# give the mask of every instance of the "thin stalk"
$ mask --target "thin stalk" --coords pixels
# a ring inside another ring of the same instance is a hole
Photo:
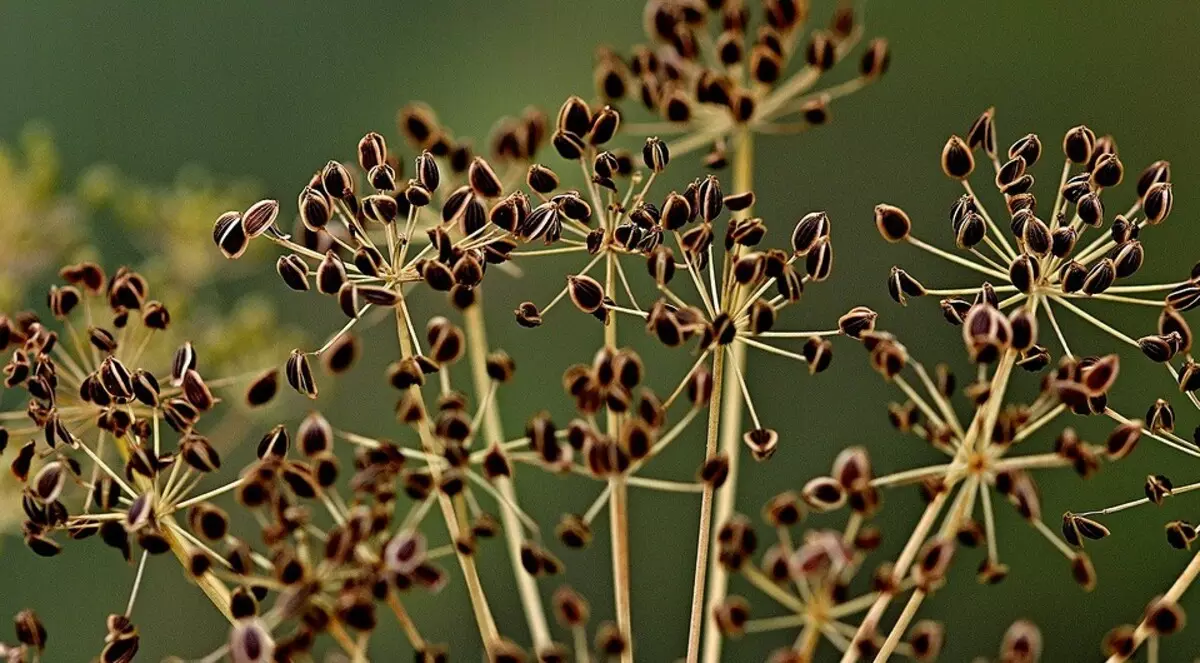
[[[631,585],[629,556],[627,487],[624,475],[616,473],[609,481],[610,493],[609,504],[610,544],[612,557],[614,586],[614,601],[616,606],[618,627],[628,643],[621,656],[622,663],[633,663],[633,646],[630,589]],[[616,255],[611,251],[606,251],[606,268],[605,287],[606,295],[611,298],[615,293],[615,265]],[[615,350],[617,346],[617,325],[615,316],[610,316],[605,325],[605,347]],[[617,414],[610,409],[606,413],[608,435],[613,439],[618,437],[619,423]]]
[[[512,480],[501,477],[495,484],[504,499],[500,501],[500,513],[507,545],[509,550],[514,576],[535,649],[539,651],[552,642],[539,591],[534,578],[525,572],[520,562],[522,539],[520,521],[512,505],[516,504],[516,495]],[[481,301],[468,308],[464,315],[468,352],[475,392],[479,395],[493,392],[486,369],[487,341]],[[483,408],[483,429],[488,445],[505,439],[499,414],[497,399],[493,393]]]
[[[703,615],[725,600],[729,577],[719,561],[717,542],[711,535],[713,522],[722,523],[730,518],[735,507],[741,443],[741,421],[743,406],[743,395],[736,380],[727,380],[722,384],[714,384],[714,394],[722,392],[720,403],[710,404],[710,412],[706,458],[713,454],[714,433],[718,433],[715,418],[719,420],[720,449],[728,461],[728,475],[717,498],[715,514],[711,513],[714,488],[706,486],[703,496],[699,547],[706,551],[698,556],[693,593],[692,612],[689,630],[688,663],[695,663],[699,658],[699,635],[704,632],[704,661],[714,663],[720,660],[722,640],[717,628],[702,629]],[[733,168],[733,192],[751,191],[753,186],[753,133],[743,128],[735,149]],[[734,342],[730,348],[728,360],[736,373],[744,374],[746,363],[746,345]],[[711,580],[710,597],[705,605],[705,574],[701,563],[706,563]],[[751,209],[739,212],[742,218],[750,217]],[[724,353],[718,352],[714,354],[714,378],[717,358]],[[735,301],[730,310],[737,310]]]
[[[490,657],[493,653],[498,639],[498,632],[473,557],[461,553],[456,549],[456,555],[465,579],[474,614],[484,647]],[[414,338],[409,336],[407,317],[403,306],[396,306],[395,312],[397,335],[402,358],[412,357]],[[452,540],[457,540],[461,531],[461,525],[450,497],[438,490],[437,499],[449,534]],[[417,425],[422,446],[427,453],[433,453],[437,447],[427,425]],[[441,480],[441,468],[434,464],[430,464],[429,469],[436,483]],[[411,387],[420,396],[418,386]]]

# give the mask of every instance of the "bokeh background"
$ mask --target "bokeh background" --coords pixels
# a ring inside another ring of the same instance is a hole
[[[493,119],[533,104],[552,112],[568,93],[591,97],[592,47],[607,42],[622,50],[642,39],[640,0],[484,2],[447,0],[439,2],[0,3],[0,142],[5,143],[0,229],[17,228],[46,253],[12,252],[0,271],[20,265],[19,276],[0,283],[4,306],[42,305],[47,266],[63,257],[100,254],[111,267],[126,260],[175,275],[175,304],[198,317],[196,334],[231,351],[257,347],[247,371],[299,338],[319,343],[341,315],[284,289],[271,277],[267,250],[228,272],[206,237],[215,212],[241,207],[260,193],[290,202],[312,171],[331,158],[351,159],[359,136],[378,129],[399,145],[393,117],[401,104],[424,99],[455,132],[484,144]],[[951,244],[946,211],[961,190],[939,173],[938,154],[949,133],[963,133],[982,109],[995,104],[1001,144],[1037,131],[1047,147],[1036,192],[1048,199],[1058,175],[1057,147],[1065,130],[1079,122],[1116,136],[1130,178],[1105,199],[1113,210],[1133,200],[1131,177],[1156,158],[1172,161],[1177,203],[1169,223],[1143,235],[1149,257],[1138,282],[1182,279],[1197,259],[1194,184],[1200,165],[1195,109],[1200,97],[1192,38],[1200,28],[1200,5],[1188,2],[872,2],[865,13],[867,36],[887,36],[893,52],[891,71],[880,83],[834,104],[831,126],[802,136],[760,139],[756,172],[757,210],[780,241],[801,213],[824,208],[833,219],[838,258],[832,280],[810,290],[791,327],[821,328],[854,303],[872,306],[920,359],[967,369],[957,331],[943,324],[932,297],[901,309],[889,300],[883,283],[889,266],[900,263],[931,286],[972,286],[972,275],[879,239],[870,221],[873,204],[888,200],[910,211],[921,237]],[[979,586],[971,577],[981,552],[962,552],[950,583],[921,612],[948,627],[947,662],[995,652],[1002,631],[1017,617],[1034,619],[1046,634],[1046,661],[1096,661],[1101,637],[1113,624],[1136,620],[1148,599],[1168,586],[1189,557],[1166,546],[1161,526],[1171,518],[1197,519],[1200,503],[1185,497],[1106,519],[1115,535],[1088,547],[1101,578],[1089,596],[1070,580],[1064,559],[1003,504],[999,504],[1000,549],[1012,575],[998,587]],[[755,517],[766,498],[826,471],[840,447],[866,444],[880,472],[931,463],[934,452],[888,427],[884,405],[900,398],[869,370],[861,349],[839,343],[833,369],[815,378],[791,363],[752,354],[749,375],[761,417],[781,432],[780,450],[769,464],[744,463],[738,509]],[[86,661],[100,649],[104,616],[123,607],[133,572],[100,545],[74,545],[54,561],[38,560],[13,536],[0,539],[0,616],[34,606],[51,630],[49,661]],[[683,655],[695,540],[697,498],[632,492],[633,616],[639,661],[667,661]],[[491,340],[518,360],[520,387],[500,395],[506,429],[516,433],[530,413],[546,408],[566,419],[569,404],[558,386],[562,366],[588,360],[601,332],[583,316],[561,310],[539,331],[518,330],[508,311],[519,300],[546,301],[558,286],[554,280],[495,280],[487,293]],[[203,656],[225,638],[222,620],[167,560],[154,560],[135,617],[144,634],[142,660]],[[1178,485],[1200,479],[1200,463],[1144,441],[1134,456],[1085,482],[1068,471],[1040,476],[1044,509],[1051,524],[1061,511],[1096,508],[1138,497],[1146,473],[1167,473]],[[377,370],[395,356],[389,336],[374,334],[359,369],[323,394],[320,405],[338,426],[381,435],[395,434],[389,393]],[[441,595],[412,603],[425,635],[454,645],[457,660],[479,660],[476,636],[460,577]],[[1159,395],[1173,399],[1185,438],[1200,421],[1161,370],[1120,347],[1126,360],[1112,404],[1136,417]],[[588,481],[555,480],[527,471],[518,476],[523,502],[549,528],[563,511],[582,511],[597,491]],[[601,519],[592,549],[564,555],[567,581],[592,599],[594,620],[612,616],[605,526]],[[526,633],[499,541],[481,555],[486,582],[501,628],[523,642]],[[893,558],[923,506],[914,490],[889,493],[880,520],[887,541],[876,561]],[[655,475],[690,477],[703,453],[699,428],[677,444]],[[757,660],[795,636],[781,632],[727,644],[726,660]],[[1135,337],[1152,331],[1156,311],[1102,306],[1106,317]],[[682,352],[656,352],[650,363],[655,384],[667,385],[691,363]],[[1115,340],[1065,319],[1076,352],[1110,352]],[[1164,661],[1190,660],[1200,648],[1200,628],[1164,640]],[[405,660],[409,655],[398,633],[373,639],[375,660]],[[307,405],[290,392],[271,416],[294,424]],[[1072,420],[1087,439],[1102,440],[1108,422]],[[678,183],[700,171],[695,157],[671,163]],[[229,426],[230,439],[255,439],[268,424]],[[734,581],[764,616],[775,608],[753,590]],[[1022,374],[1013,389],[1029,397],[1037,378]],[[816,1],[813,22],[827,21],[833,3]],[[1049,431],[1026,443],[1031,452],[1051,447]],[[1200,613],[1200,589],[1182,603]],[[240,333],[222,331],[238,309]],[[623,336],[649,350],[635,328]],[[268,303],[243,308],[250,292]],[[547,598],[557,579],[542,582]]]

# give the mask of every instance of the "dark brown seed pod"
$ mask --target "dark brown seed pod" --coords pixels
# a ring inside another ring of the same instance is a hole
[[[1039,256],[1043,256],[1050,251],[1052,242],[1051,233],[1046,223],[1030,212],[1023,211],[1013,216],[1013,226],[1014,232],[1020,226],[1018,236],[1029,253]]]
[[[1056,257],[1061,259],[1065,258],[1074,251],[1079,234],[1073,227],[1067,226],[1062,226],[1054,231],[1051,235],[1051,245],[1050,252]]]
[[[330,160],[321,172],[321,185],[325,192],[334,199],[344,200],[354,195],[354,181],[348,169],[340,162]]]
[[[293,290],[301,292],[308,291],[310,287],[308,279],[309,272],[307,264],[300,256],[293,254],[282,256],[277,260],[276,267],[278,273],[288,287]]]
[[[1063,198],[1069,202],[1076,203],[1085,196],[1092,192],[1092,184],[1089,174],[1085,172],[1071,177],[1064,184],[1061,190]]]
[[[394,222],[400,214],[400,206],[396,199],[386,194],[374,194],[363,198],[362,203],[362,209],[365,216],[372,221],[385,225]]]
[[[943,149],[941,160],[943,172],[949,177],[962,180],[970,176],[975,166],[974,159],[970,148],[962,138],[953,135],[948,140]]]
[[[831,477],[818,477],[807,482],[801,492],[801,496],[810,507],[818,511],[829,511],[837,509],[844,505],[847,498],[846,491],[840,483]]]
[[[1124,172],[1123,165],[1117,154],[1113,152],[1101,156],[1096,160],[1091,172],[1091,180],[1095,186],[1107,188],[1117,186],[1122,181]]]
[[[838,319],[838,328],[841,333],[852,338],[860,339],[866,334],[874,330],[878,314],[868,307],[862,306],[856,306]]]
[[[1144,487],[1144,491],[1148,499],[1157,505],[1161,506],[1165,498],[1173,494],[1173,485],[1168,477],[1161,475],[1151,475],[1147,477]]]
[[[1034,166],[1040,157],[1042,149],[1042,145],[1039,137],[1035,134],[1029,134],[1019,139],[1010,146],[1008,153],[1009,159],[1014,159],[1018,157],[1022,158],[1029,167]]]
[[[983,218],[978,212],[968,211],[963,215],[959,221],[953,223],[952,227],[955,233],[955,243],[959,248],[970,249],[982,242],[986,234],[986,224]]]
[[[830,276],[833,266],[833,246],[829,237],[820,238],[805,257],[805,266],[809,279],[815,282],[822,282]]]
[[[1105,449],[1110,460],[1118,460],[1127,456],[1135,449],[1141,435],[1143,426],[1141,421],[1133,420],[1122,423],[1115,427],[1106,440]]]
[[[323,294],[332,295],[337,294],[339,290],[347,281],[346,269],[342,261],[333,250],[329,250],[316,269],[316,280],[317,290]]]
[[[926,293],[925,287],[918,281],[904,270],[893,266],[888,277],[888,291],[892,299],[903,306],[907,304],[907,297],[920,297]]]
[[[875,220],[876,226],[881,235],[886,241],[894,243],[906,240],[910,235],[912,223],[907,213],[898,207],[885,204],[875,206]]]
[[[1165,304],[1169,308],[1179,312],[1188,311],[1200,304],[1200,287],[1190,281],[1180,286],[1169,292],[1165,300]]]
[[[252,239],[264,233],[274,225],[278,216],[279,208],[278,201],[268,199],[259,201],[250,206],[242,215],[242,224],[248,238]]]
[[[670,155],[667,144],[656,137],[649,137],[646,141],[643,147],[643,160],[647,168],[651,169],[655,173],[662,172],[669,163]]]
[[[254,379],[248,386],[245,393],[245,402],[251,407],[260,407],[270,402],[278,392],[278,370],[273,368],[267,370]]]
[[[1178,345],[1178,340],[1172,340],[1162,333],[1157,335],[1143,336],[1138,341],[1138,347],[1145,356],[1153,362],[1161,364],[1168,362],[1176,354]]]
[[[936,586],[942,583],[952,561],[956,546],[954,540],[949,538],[935,538],[926,543],[918,553],[917,561],[912,570],[912,575],[917,586],[928,589]]]
[[[1158,329],[1160,334],[1169,337],[1173,334],[1178,335],[1178,351],[1186,352],[1190,351],[1192,344],[1192,334],[1189,325],[1180,313],[1174,309],[1164,308],[1158,319]]]
[[[1146,221],[1151,225],[1157,225],[1163,222],[1170,213],[1173,205],[1173,190],[1170,182],[1159,182],[1150,186],[1143,197],[1143,209],[1146,215]]]
[[[557,189],[559,185],[559,177],[549,168],[540,164],[534,164],[529,167],[527,174],[526,181],[530,189],[538,193],[545,194],[551,193]]]
[[[569,275],[568,280],[568,290],[570,298],[577,308],[585,313],[594,313],[604,305],[604,293],[603,286],[593,278],[585,275]]]
[[[1012,331],[1011,347],[1018,351],[1023,352],[1032,348],[1037,341],[1037,317],[1024,307],[1019,307],[1008,317]]]
[[[945,642],[945,630],[941,623],[928,620],[920,620],[910,629],[907,641],[912,650],[912,658],[919,663],[928,663],[936,660],[940,654]]]
[[[1149,408],[1145,420],[1151,431],[1156,432],[1170,432],[1174,431],[1175,415],[1172,406],[1166,401],[1162,399],[1157,399],[1155,403]]]
[[[990,157],[996,156],[996,136],[994,120],[995,109],[991,106],[981,114],[974,122],[966,135],[966,141],[971,150],[982,147]]]
[[[236,259],[241,257],[249,246],[249,239],[239,213],[231,210],[220,215],[214,224],[213,237],[215,243],[227,259]]]
[[[48,296],[48,307],[56,318],[61,320],[66,318],[83,299],[78,289],[73,286],[63,286],[65,287],[52,286]]]
[[[1088,163],[1091,158],[1096,142],[1096,137],[1093,131],[1084,125],[1079,125],[1069,130],[1065,135],[1063,141],[1063,151],[1069,161],[1078,164]]]
[[[770,459],[774,454],[777,449],[779,438],[778,433],[772,429],[762,428],[749,431],[743,435],[743,440],[751,452],[752,456],[755,460],[762,461]]]
[[[1077,202],[1077,213],[1080,219],[1086,224],[1092,227],[1100,227],[1104,222],[1104,209],[1099,192],[1089,192],[1080,196]]]
[[[190,368],[184,375],[182,383],[182,392],[185,398],[200,412],[205,412],[211,409],[217,402],[211,391],[198,372]]]
[[[996,187],[1005,193],[1007,188],[1026,174],[1026,161],[1019,154],[1001,166],[997,172],[995,178]]]
[[[368,171],[377,166],[387,161],[387,149],[384,137],[375,131],[365,134],[358,144],[358,161],[360,166],[364,171]]]
[[[814,249],[820,240],[829,237],[830,223],[827,214],[819,211],[807,214],[799,220],[792,233],[792,245],[794,252],[798,255],[806,255]]]
[[[293,349],[285,365],[285,375],[290,386],[299,393],[311,399],[316,399],[318,391],[307,355],[298,349]]]
[[[1075,260],[1071,260],[1064,263],[1059,272],[1062,292],[1069,294],[1080,291],[1089,272],[1082,264]]]
[[[1110,258],[1104,258],[1093,265],[1087,272],[1082,284],[1082,289],[1084,293],[1091,295],[1102,293],[1112,285],[1116,277],[1116,269],[1115,264]]]
[[[536,305],[531,302],[523,302],[514,312],[518,324],[523,327],[530,328],[537,327],[541,325],[543,321],[541,314]]]
[[[1040,262],[1028,254],[1021,254],[1009,267],[1009,278],[1011,283],[1020,292],[1028,294],[1037,286],[1040,280]]]
[[[1144,621],[1148,628],[1154,633],[1160,635],[1170,635],[1182,629],[1186,622],[1186,616],[1182,608],[1175,601],[1164,598],[1157,598],[1150,603],[1146,610]]]
[[[318,232],[326,226],[331,218],[332,214],[330,202],[323,193],[311,187],[306,187],[300,194],[298,198],[298,206],[302,223],[306,229],[312,232]]]
[[[586,133],[589,144],[599,146],[606,144],[616,135],[620,125],[620,114],[615,108],[606,105],[596,113],[592,120],[590,128]]]
[[[37,614],[31,609],[19,611],[14,618],[14,627],[17,641],[26,646],[34,648],[39,652],[44,651],[47,638],[47,631]]]
[[[1165,525],[1165,534],[1168,544],[1173,548],[1180,550],[1188,550],[1197,537],[1197,531],[1196,527],[1185,521],[1172,521]]]

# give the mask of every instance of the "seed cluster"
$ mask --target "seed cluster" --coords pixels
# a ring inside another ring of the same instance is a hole
[[[974,555],[982,584],[1007,578],[994,505],[1005,501],[1064,558],[1073,580],[1089,591],[1098,578],[1084,547],[1114,536],[1102,517],[1196,489],[1156,474],[1146,479],[1144,500],[1046,518],[1037,480],[1065,468],[1085,479],[1133,452],[1142,437],[1200,457],[1200,440],[1178,436],[1172,404],[1158,398],[1139,420],[1111,397],[1123,360],[1116,354],[1077,355],[1055,316],[1067,311],[1168,369],[1179,390],[1199,408],[1200,374],[1185,313],[1200,305],[1200,267],[1176,283],[1130,284],[1146,259],[1140,232],[1167,221],[1174,203],[1170,164],[1155,161],[1137,177],[1135,202],[1122,214],[1107,214],[1103,195],[1125,179],[1115,141],[1080,124],[1062,136],[1063,166],[1051,207],[1039,217],[1033,170],[1045,151],[1038,135],[1028,134],[1001,151],[991,108],[941,149],[941,168],[963,191],[948,201],[953,252],[918,239],[914,220],[899,205],[879,204],[873,220],[884,241],[915,247],[988,279],[978,285],[935,288],[898,266],[888,272],[886,290],[899,305],[937,296],[942,317],[960,331],[964,353],[924,365],[862,305],[812,330],[788,329],[805,290],[831,278],[834,262],[832,223],[825,211],[799,211],[777,242],[754,211],[754,141],[827,124],[832,101],[880,80],[891,62],[885,39],[861,48],[857,74],[843,83],[812,91],[856,46],[865,32],[849,3],[839,3],[828,29],[808,30],[806,1],[764,0],[760,12],[723,0],[649,0],[643,15],[648,42],[625,56],[606,46],[596,51],[596,98],[567,97],[553,117],[532,108],[498,122],[483,155],[419,103],[400,109],[397,141],[373,131],[297,185],[295,209],[271,197],[217,216],[211,228],[215,250],[230,260],[246,258],[252,243],[277,246],[276,274],[288,289],[331,304],[346,320],[317,350],[296,349],[270,366],[227,377],[207,375],[193,342],[178,346],[168,367],[146,360],[172,320],[137,270],[68,265],[46,299],[52,323],[28,312],[0,319],[6,388],[25,391],[25,409],[0,414],[0,449],[14,445],[11,473],[21,481],[24,542],[37,555],[56,557],[67,541],[96,537],[136,570],[127,606],[107,619],[99,661],[131,662],[143,643],[133,610],[155,558],[172,558],[230,622],[227,637],[204,661],[303,661],[332,646],[354,662],[371,660],[374,633],[399,627],[421,661],[448,661],[450,647],[427,640],[411,597],[462,582],[473,612],[453,646],[481,646],[490,661],[630,661],[661,615],[633,619],[628,491],[689,494],[697,501],[696,553],[685,660],[721,661],[723,640],[795,630],[793,644],[770,655],[773,663],[800,663],[837,650],[842,660],[937,659],[947,638],[944,625],[917,617],[959,558]],[[890,424],[944,456],[938,463],[877,475],[866,445],[843,448],[826,472],[768,500],[759,523],[736,511],[742,454],[761,462],[798,453],[788,436],[760,420],[745,356],[757,352],[804,364],[811,375],[828,370],[838,343],[862,345],[870,365],[900,396],[885,408]],[[498,403],[517,376],[515,358],[487,343],[483,292],[497,275],[532,277],[561,285],[549,302],[501,302],[521,328],[560,324],[557,315],[582,315],[596,330],[561,376],[570,415],[532,407],[521,435],[505,435]],[[235,470],[222,460],[231,450],[214,425],[235,402],[256,409],[283,397],[313,406],[326,380],[359,367],[360,333],[383,322],[398,345],[391,363],[372,367],[396,393],[392,438],[351,431],[318,412],[262,425],[252,460]],[[1179,598],[1200,573],[1198,554],[1172,587],[1149,603],[1140,622],[1110,631],[1103,646],[1114,663],[1184,626]],[[558,580],[607,516],[614,614],[594,621],[588,600]],[[562,475],[586,477],[590,504],[547,527],[522,507],[517,483]],[[494,538],[511,565],[528,635],[501,633],[488,594],[497,590],[479,564]],[[894,522],[881,517],[884,492],[916,487],[926,506],[894,560],[873,560]],[[1158,323],[1150,335],[1127,335],[1091,309],[1096,301],[1153,309]],[[38,660],[48,636],[35,613],[16,615],[16,646],[0,645],[2,660]],[[1003,636],[997,661],[1038,661],[1043,646],[1037,626],[1018,620]],[[684,375],[669,376],[630,345],[631,332],[692,360]],[[654,460],[680,445],[696,450],[694,477],[662,477]],[[989,161],[1007,224],[975,192],[977,158]],[[1070,417],[1103,417],[1115,422],[1104,441],[1083,440]],[[1170,546],[1190,549],[1198,527],[1176,520],[1164,528]],[[1023,401],[1011,386],[1016,367],[1041,376],[1037,392]],[[679,175],[681,156],[707,149],[700,174]],[[732,577],[775,611],[762,616],[748,597],[729,593]],[[640,105],[657,120],[628,122]],[[962,385],[949,366],[973,365]]]

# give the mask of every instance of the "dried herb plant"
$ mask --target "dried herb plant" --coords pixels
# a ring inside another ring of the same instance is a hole
[[[857,75],[825,89],[813,90],[857,46],[864,28],[851,2],[839,2],[828,29],[808,29],[809,3],[786,0],[765,1],[756,28],[749,8],[741,3],[686,0],[652,0],[646,4],[643,21],[649,43],[636,47],[627,59],[610,47],[599,48],[594,78],[601,103],[618,103],[627,97],[634,97],[661,122],[626,125],[634,134],[679,135],[667,145],[675,158],[699,148],[708,150],[704,163],[714,169],[732,165],[734,195],[752,190],[755,136],[800,133],[830,121],[830,103],[879,79],[889,68],[890,54],[886,40],[874,39],[861,53]],[[702,615],[723,603],[728,581],[717,559],[718,543],[709,536],[713,521],[723,523],[733,515],[736,502],[742,410],[753,407],[743,401],[746,343],[737,343],[727,359],[722,352],[714,355],[713,370],[717,399],[710,412],[708,454],[719,450],[729,461],[728,477],[713,506],[713,491],[704,492],[687,657],[688,662],[700,660]],[[720,656],[721,641],[715,629],[708,629],[703,642],[703,660],[716,661]],[[712,292],[707,306],[710,316],[720,312],[730,294]],[[738,261],[741,249],[733,248],[723,261],[723,275]],[[735,210],[746,231],[752,209]],[[726,362],[739,380],[725,380]],[[815,252],[818,262],[825,247],[812,247]]]

